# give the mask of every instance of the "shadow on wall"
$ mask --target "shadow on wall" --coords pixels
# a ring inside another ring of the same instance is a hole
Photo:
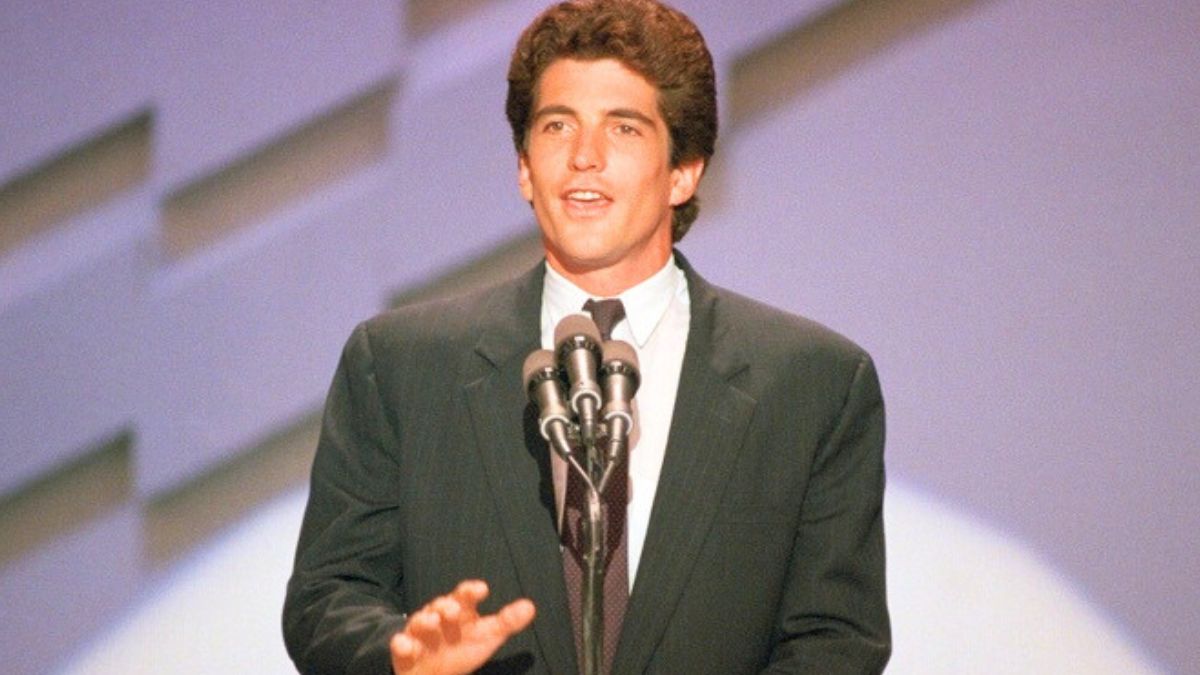
[[[893,483],[889,488],[885,515],[889,540],[889,585],[896,648],[888,670],[889,674],[951,675],[1010,673],[1088,673],[1094,675],[1136,675],[1162,672],[1107,619],[1084,601],[1076,589],[1021,544],[907,488]],[[257,673],[295,673],[283,647],[279,619],[306,493],[298,491],[279,498],[230,529],[169,574],[152,595],[74,657],[60,675],[122,675],[155,672],[169,662],[173,673],[243,672],[250,663]]]
[[[990,0],[908,0],[904,2],[889,0],[854,0],[835,5],[825,12],[777,36],[773,40],[736,59],[731,74],[730,108],[725,115],[726,123],[733,128],[747,124],[780,108],[794,103],[796,99],[903,42],[925,33]]]

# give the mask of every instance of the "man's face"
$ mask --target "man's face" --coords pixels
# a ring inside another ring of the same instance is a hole
[[[560,58],[540,75],[526,150],[519,158],[519,184],[523,197],[531,203],[542,232],[548,263],[589,291],[617,293],[657,272],[670,255],[672,206],[685,202],[694,192],[704,164],[699,160],[671,168],[669,161],[669,131],[659,111],[657,89],[638,74],[613,59],[586,61]]]

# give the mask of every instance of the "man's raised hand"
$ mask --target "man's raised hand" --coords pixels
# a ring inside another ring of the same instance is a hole
[[[453,675],[470,673],[482,666],[509,637],[527,627],[536,615],[534,605],[528,599],[519,599],[503,607],[495,614],[480,616],[476,606],[487,597],[489,591],[485,581],[469,580],[460,583],[451,593],[435,598],[410,617],[404,630],[393,636],[390,647],[393,671],[398,675]]]

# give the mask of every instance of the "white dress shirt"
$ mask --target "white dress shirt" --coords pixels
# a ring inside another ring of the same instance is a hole
[[[690,320],[690,304],[686,277],[672,256],[662,269],[646,280],[616,296],[624,305],[626,318],[614,325],[611,338],[631,343],[637,353],[641,378],[633,403],[634,426],[630,439],[629,467],[631,483],[627,520],[628,578],[632,589],[638,567],[665,452],[682,366]],[[554,349],[554,328],[566,315],[582,313],[585,302],[593,296],[573,284],[547,264],[541,310],[541,339],[543,348]]]

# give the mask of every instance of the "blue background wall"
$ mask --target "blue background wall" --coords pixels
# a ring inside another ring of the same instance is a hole
[[[212,541],[205,530],[173,548],[160,542],[197,489],[252,466],[250,458],[318,409],[343,341],[353,324],[408,293],[492,267],[518,269],[537,251],[531,214],[515,189],[515,161],[502,111],[507,56],[518,33],[543,4],[524,0],[159,3],[122,1],[3,3],[0,20],[0,531],[0,649],[34,673],[141,601],[146,583],[166,578],[181,554]],[[1179,672],[1200,672],[1200,589],[1195,582],[1200,504],[1200,369],[1194,356],[1200,315],[1200,4],[1045,3],[1028,0],[705,2],[678,2],[702,27],[718,60],[724,124],[699,223],[680,247],[710,280],[822,321],[854,337],[876,356],[889,406],[890,477],[1029,547],[1153,658]],[[278,495],[298,484],[259,476]]]

